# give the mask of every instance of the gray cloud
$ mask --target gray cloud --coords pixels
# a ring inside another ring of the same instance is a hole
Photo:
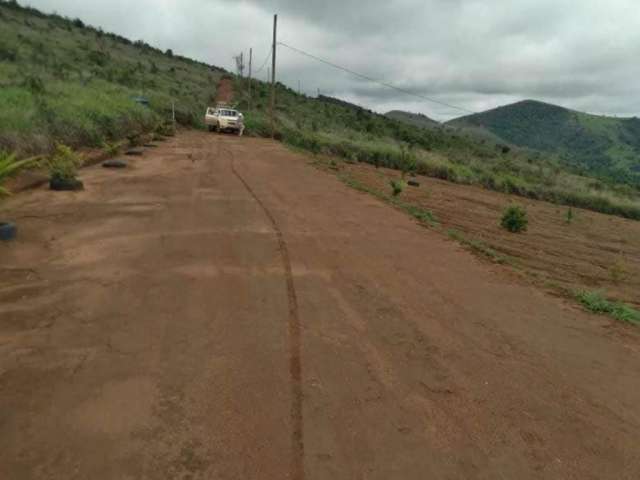
[[[267,56],[270,42],[272,14],[279,13],[279,40],[324,58],[415,93],[476,111],[527,98],[532,98],[590,112],[621,115],[639,115],[640,108],[640,11],[635,0],[458,0],[402,0],[365,2],[361,0],[158,0],[29,0],[32,6],[82,19],[103,28],[230,69],[233,55],[253,46],[258,67]],[[305,92],[314,95],[317,90],[362,104],[374,110],[403,109],[421,112],[438,119],[446,119],[462,114],[452,109],[423,101],[357,78],[302,56],[283,47],[278,47],[278,78],[295,89],[300,81]],[[266,79],[266,67],[257,77]]]

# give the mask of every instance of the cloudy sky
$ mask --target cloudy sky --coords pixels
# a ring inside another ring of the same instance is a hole
[[[636,0],[212,0],[20,0],[39,9],[81,19],[90,24],[167,49],[232,70],[234,55],[253,46],[255,70],[259,68],[269,53],[273,13],[279,13],[279,40],[332,62],[409,91],[476,112],[524,99],[537,99],[592,113],[626,116],[640,115],[640,6]],[[278,48],[278,79],[296,90],[300,81],[304,93],[315,95],[318,89],[325,94],[334,95],[382,112],[392,109],[410,110],[442,120],[465,114],[460,111],[367,82],[303,56],[282,46]],[[257,76],[266,79],[266,66]]]

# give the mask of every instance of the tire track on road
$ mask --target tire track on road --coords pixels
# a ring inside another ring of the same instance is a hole
[[[289,367],[291,379],[291,387],[292,401],[291,410],[292,432],[292,442],[293,452],[291,470],[291,480],[304,480],[305,476],[304,467],[304,454],[303,415],[302,404],[303,400],[302,383],[301,348],[301,329],[297,298],[293,278],[290,256],[283,234],[271,212],[235,167],[235,157],[231,149],[225,148],[230,157],[232,173],[237,177],[261,208],[271,224],[276,234],[279,249],[285,271],[289,314],[288,322],[289,338]],[[222,146],[221,139],[217,145]]]

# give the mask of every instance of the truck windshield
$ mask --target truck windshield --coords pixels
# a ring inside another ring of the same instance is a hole
[[[220,112],[221,116],[230,117],[237,117],[237,112],[232,110],[221,110]]]

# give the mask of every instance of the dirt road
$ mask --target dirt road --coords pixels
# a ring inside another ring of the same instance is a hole
[[[2,213],[19,221],[20,240],[0,247],[0,478],[5,479],[457,479],[637,479],[640,471],[640,342],[638,331],[589,314],[520,282],[505,270],[482,263],[442,235],[419,226],[403,214],[313,168],[308,159],[267,140],[191,132],[149,151],[125,171],[83,170],[86,192],[55,194],[44,189],[20,194],[6,202]]]

